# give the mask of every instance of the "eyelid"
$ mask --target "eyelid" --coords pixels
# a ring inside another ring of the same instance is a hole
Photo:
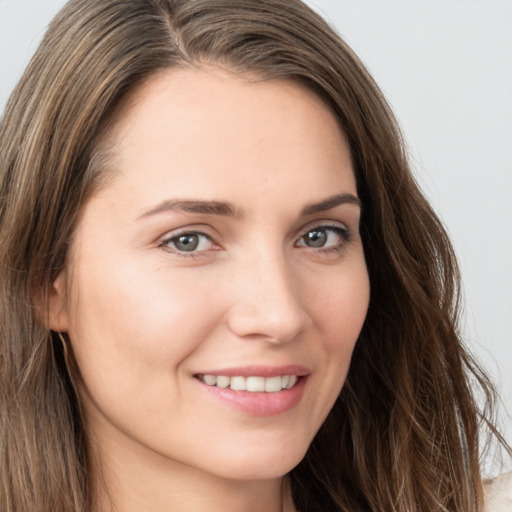
[[[322,228],[325,229],[342,230],[348,234],[352,233],[348,226],[344,223],[340,221],[326,220],[320,220],[318,221],[314,221],[308,224],[300,229],[298,239],[302,238],[306,234],[310,231],[314,229],[318,229]]]
[[[221,246],[211,234],[202,229],[196,227],[186,226],[188,227],[179,228],[168,232],[157,240],[157,246],[162,248],[175,255],[182,257],[199,257],[205,255],[211,251],[215,251],[221,248]],[[206,238],[212,243],[213,247],[205,250],[183,251],[171,247],[170,244],[173,240],[178,238],[184,235],[198,235]]]
[[[197,226],[185,226],[167,232],[156,240],[156,245],[177,256],[187,258],[199,257],[208,255],[212,251],[217,251],[222,249],[222,245],[217,241],[216,237],[208,232],[210,230]],[[328,220],[317,220],[309,223],[301,228],[294,244],[296,246],[309,248],[317,252],[333,250],[339,250],[352,238],[352,233],[346,224],[340,221]],[[316,229],[333,230],[344,240],[339,244],[324,247],[314,248],[299,243],[307,233]],[[204,237],[208,239],[213,246],[209,248],[200,250],[184,251],[170,246],[171,242],[183,235],[196,235]]]
[[[352,240],[352,233],[348,226],[342,222],[338,221],[323,221],[319,220],[309,224],[302,229],[294,245],[301,248],[311,249],[316,253],[326,253],[334,251],[338,252],[344,249],[346,244]],[[343,240],[338,244],[331,245],[316,248],[308,246],[307,244],[299,244],[308,233],[316,229],[330,230],[337,233]]]

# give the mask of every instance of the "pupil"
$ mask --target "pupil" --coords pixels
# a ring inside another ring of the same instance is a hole
[[[310,232],[306,235],[307,239],[306,240],[307,244],[311,247],[322,247],[325,245],[327,238],[326,232],[323,230],[315,230]]]
[[[187,251],[189,252],[194,250],[198,247],[199,239],[197,235],[191,234],[179,236],[175,243],[176,248],[182,251]]]

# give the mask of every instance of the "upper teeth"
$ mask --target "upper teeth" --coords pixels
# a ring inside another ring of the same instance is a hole
[[[227,376],[206,374],[204,375],[199,375],[199,379],[206,384],[210,386],[215,386],[221,388],[230,388],[237,391],[262,392],[276,392],[285,389],[289,389],[295,385],[298,379],[297,375],[288,375],[271,377],[249,376],[250,377],[237,376],[231,377]]]

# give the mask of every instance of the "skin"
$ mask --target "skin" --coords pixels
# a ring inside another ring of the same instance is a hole
[[[85,203],[77,226],[67,265],[55,281],[50,299],[51,328],[68,334],[82,376],[81,395],[98,469],[92,475],[98,491],[98,510],[107,510],[110,500],[122,511],[273,511],[294,510],[284,475],[299,463],[340,392],[368,306],[369,283],[359,231],[360,206],[351,202],[304,213],[304,208],[340,194],[358,195],[348,146],[335,117],[314,94],[293,82],[255,81],[214,68],[169,70],[151,78],[126,101],[110,136],[113,178]],[[195,376],[210,369],[258,365],[274,367],[289,364],[303,365],[309,372],[300,403],[282,413],[262,416],[247,413],[217,400]],[[178,207],[167,209],[165,201],[190,200],[229,202],[234,212],[188,212]],[[200,243],[194,251],[186,252],[175,242],[186,232]],[[324,246],[310,245],[316,229]]]

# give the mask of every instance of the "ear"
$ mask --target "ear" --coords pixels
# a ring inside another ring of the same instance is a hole
[[[67,272],[65,268],[59,274],[53,283],[52,283],[48,292],[48,328],[57,332],[67,332],[69,328],[68,302],[67,297]]]

